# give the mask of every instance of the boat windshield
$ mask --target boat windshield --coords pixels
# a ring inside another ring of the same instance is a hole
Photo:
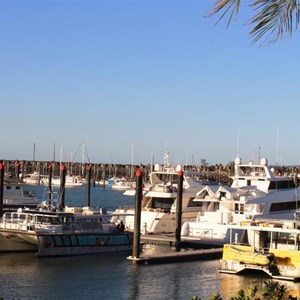
[[[178,176],[177,174],[161,173],[155,173],[154,175],[153,173],[151,178],[152,184],[161,184],[161,183],[165,184],[169,183],[173,184],[177,184],[178,182]]]

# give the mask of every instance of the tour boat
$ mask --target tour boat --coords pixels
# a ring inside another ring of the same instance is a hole
[[[87,208],[65,208],[64,211],[38,210],[24,210],[20,209],[15,212],[8,212],[3,215],[0,222],[0,252],[35,251],[37,256],[63,256],[89,254],[127,252],[132,250],[133,244],[133,233],[125,231],[120,231],[115,224],[109,221],[110,216],[99,211],[93,211]]]

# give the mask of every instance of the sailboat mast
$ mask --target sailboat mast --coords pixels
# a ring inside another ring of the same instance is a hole
[[[85,157],[85,145],[83,142],[82,147],[82,176],[84,176],[84,171]]]
[[[35,162],[35,150],[36,152],[35,146],[35,142],[33,145],[33,162]]]
[[[134,176],[133,163],[133,158],[134,146],[132,143],[131,152],[131,172],[130,177],[132,181]]]

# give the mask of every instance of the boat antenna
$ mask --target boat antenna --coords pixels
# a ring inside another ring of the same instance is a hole
[[[55,144],[54,142],[53,153],[53,162],[55,162]]]
[[[279,128],[277,128],[277,138],[276,153],[276,168],[278,166],[279,152]]]
[[[164,155],[164,164],[165,166],[169,166],[170,164],[170,152],[167,150]]]
[[[33,148],[33,162],[35,162],[35,156],[36,148],[35,143],[34,141]]]
[[[239,142],[240,136],[240,131],[238,126],[237,139],[237,157],[241,156],[240,155],[240,140]]]
[[[190,150],[186,149],[186,159],[185,164],[187,167],[188,163],[189,151]]]

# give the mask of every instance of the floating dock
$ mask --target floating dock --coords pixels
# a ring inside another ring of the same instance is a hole
[[[175,247],[176,246],[176,242],[175,235],[173,234],[168,234],[146,235],[142,234],[140,238],[142,243],[146,244],[159,245],[166,245],[171,247]],[[204,249],[219,248],[223,248],[223,244],[217,245],[216,243],[213,245],[208,242],[204,243],[200,240],[195,238],[193,239],[189,239],[183,238],[179,243],[180,248],[185,249],[189,248],[194,249]]]
[[[126,258],[134,263],[139,264],[159,264],[166,263],[181,262],[201,260],[210,260],[217,259],[221,258],[223,250],[222,248],[218,248],[214,249],[191,250],[176,252],[145,256],[143,255],[137,258],[132,256]]]

